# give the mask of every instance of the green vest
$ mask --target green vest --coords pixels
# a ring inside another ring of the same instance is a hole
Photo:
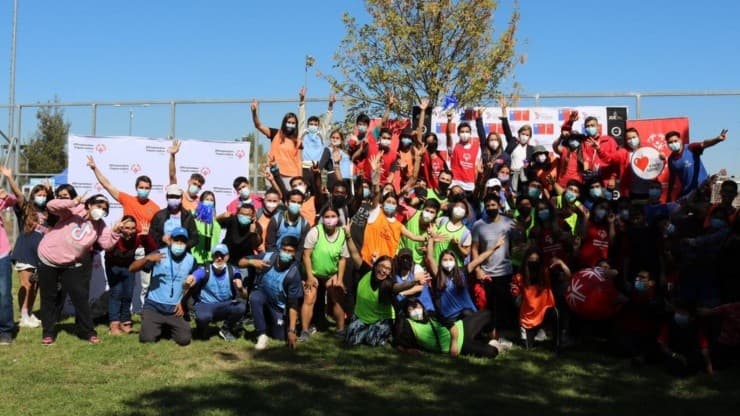
[[[357,290],[357,296],[355,308],[355,315],[365,324],[370,325],[386,319],[393,319],[395,315],[391,304],[385,305],[379,303],[379,290],[373,290],[371,283],[371,278],[372,272],[368,272],[359,282]]]
[[[344,229],[340,227],[336,229],[339,234],[333,243],[328,240],[322,224],[318,224],[316,227],[318,231],[317,241],[311,254],[311,260],[314,277],[327,279],[337,273],[338,269],[338,265],[346,239]]]
[[[425,243],[412,240],[407,237],[402,235],[399,246],[399,249],[406,248],[410,249],[412,253],[413,262],[421,266],[424,262],[425,255],[422,249],[424,247]],[[420,223],[422,210],[417,210],[417,212],[410,218],[406,224],[407,230],[417,236],[422,236],[427,230],[421,230]]]
[[[218,222],[214,220],[210,225],[195,219],[195,223],[199,238],[198,239],[198,243],[192,248],[191,253],[195,259],[196,263],[203,264],[211,260],[211,249],[221,242],[221,228]]]
[[[578,215],[576,213],[572,213],[572,214],[564,220],[571,228],[571,232],[574,236],[576,233],[576,227],[578,219]],[[556,197],[556,208],[561,209],[563,205],[562,200],[564,196],[560,195]],[[576,201],[575,205],[576,207],[580,205],[580,202]]]
[[[451,221],[443,216],[441,224],[436,228],[436,232],[441,236],[447,237],[448,241],[434,242],[434,260],[439,262],[439,257],[442,252],[450,248],[452,239],[456,239],[460,242],[462,242],[464,232],[469,232],[465,226],[461,224],[462,225],[460,229],[453,231],[448,231],[448,225],[451,225]],[[455,252],[457,266],[462,267],[464,264],[465,257],[457,247],[451,249]]]
[[[448,329],[431,318],[427,323],[420,322],[408,319],[417,341],[422,348],[427,351],[436,352],[449,353],[451,341],[451,333]],[[462,320],[457,320],[454,325],[458,330],[458,336],[457,340],[458,352],[461,351],[463,342],[463,325]]]

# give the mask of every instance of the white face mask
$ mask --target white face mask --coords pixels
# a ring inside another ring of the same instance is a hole
[[[470,139],[471,135],[471,133],[464,132],[459,134],[460,141],[465,142],[466,142]]]
[[[498,150],[498,149],[500,145],[498,141],[494,140],[490,141],[489,140],[489,145],[492,150]]]
[[[627,140],[628,145],[634,150],[635,150],[639,147],[640,143],[640,141],[639,137],[634,137]]]
[[[99,220],[105,217],[106,215],[105,210],[101,208],[92,208],[89,213],[90,217],[94,220]]]
[[[390,147],[391,143],[391,140],[387,139],[381,139],[380,141],[380,145],[383,147]]]
[[[331,142],[332,145],[335,146],[341,146],[341,139],[332,139]]]
[[[519,136],[519,140],[521,144],[525,144],[529,141],[530,137],[529,135],[524,134],[520,134]]]
[[[421,308],[416,308],[409,311],[409,318],[415,321],[419,321],[423,320],[423,309]]]
[[[435,217],[436,216],[432,213],[425,211],[422,212],[422,217],[424,221],[424,222],[429,223],[433,221]]]
[[[452,216],[457,219],[463,218],[465,215],[465,209],[461,207],[457,206],[453,208],[452,212]]]
[[[305,185],[300,185],[293,188],[299,191],[304,194],[306,193],[306,189],[307,189]]]
[[[270,211],[273,211],[278,207],[279,203],[277,202],[265,202],[265,208]]]
[[[222,263],[218,264],[219,263],[213,263],[213,266],[215,270],[220,271],[225,269],[226,265],[226,263]]]
[[[536,157],[537,162],[540,163],[545,163],[545,162],[547,159],[547,155],[543,154],[538,154]]]
[[[455,261],[453,260],[444,260],[446,261],[442,261],[441,264],[442,267],[445,271],[450,272],[455,266]]]

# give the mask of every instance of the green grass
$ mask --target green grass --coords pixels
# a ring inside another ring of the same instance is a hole
[[[209,341],[196,341],[188,347],[179,347],[167,339],[152,345],[140,345],[135,335],[111,337],[104,326],[97,327],[103,343],[92,346],[65,331],[73,327],[68,319],[53,346],[41,346],[41,329],[22,329],[12,346],[0,348],[0,415],[64,414],[69,415],[277,415],[349,415],[364,414],[379,415],[484,414],[497,415],[610,414],[713,415],[735,414],[739,403],[740,371],[732,370],[680,380],[665,375],[659,367],[631,368],[628,361],[607,357],[591,350],[569,351],[558,357],[544,350],[525,351],[516,349],[494,360],[468,358],[454,359],[439,355],[410,356],[397,353],[389,347],[344,349],[330,334],[318,334],[292,352],[277,342],[263,352],[254,351],[251,339],[228,343],[215,336]]]

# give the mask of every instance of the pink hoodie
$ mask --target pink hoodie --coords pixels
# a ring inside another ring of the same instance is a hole
[[[40,258],[45,264],[63,266],[72,265],[80,260],[84,254],[89,252],[93,244],[97,241],[103,249],[108,249],[114,246],[120,237],[120,233],[113,233],[103,220],[95,221],[86,217],[87,211],[83,203],[78,204],[73,200],[54,199],[47,204],[48,213],[59,216],[59,220],[53,228],[44,236],[39,245],[38,252]]]
[[[11,249],[5,228],[5,226],[2,215],[0,215],[0,258],[7,256],[10,252]],[[0,213],[7,208],[14,206],[17,202],[16,197],[8,193],[5,199],[0,200]]]

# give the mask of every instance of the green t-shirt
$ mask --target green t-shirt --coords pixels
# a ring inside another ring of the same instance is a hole
[[[425,254],[422,250],[425,243],[412,240],[407,237],[402,235],[399,245],[399,249],[406,248],[411,250],[414,264],[423,265]],[[418,210],[408,221],[405,226],[413,235],[420,236],[425,234],[427,230],[421,230],[420,222],[422,210]]]
[[[413,320],[407,319],[421,348],[427,351],[435,352],[450,353],[451,337],[450,330],[432,319],[427,322],[420,322]],[[458,320],[453,324],[458,330],[457,346],[459,351],[462,351],[463,337],[463,325],[462,320]]]
[[[371,283],[371,279],[372,271],[365,274],[358,284],[355,311],[356,316],[364,323],[370,325],[388,319],[393,319],[395,316],[393,308],[391,304],[384,305],[379,303],[379,290],[373,290]]]

